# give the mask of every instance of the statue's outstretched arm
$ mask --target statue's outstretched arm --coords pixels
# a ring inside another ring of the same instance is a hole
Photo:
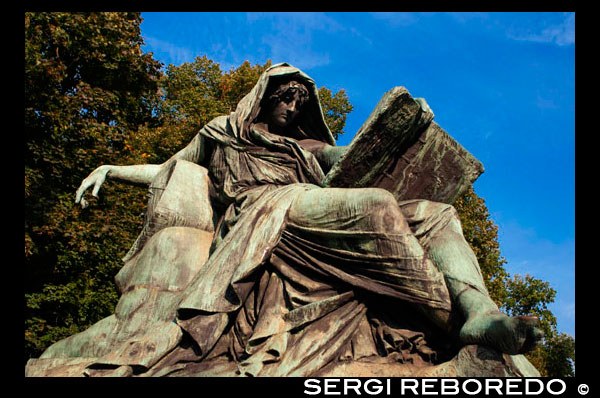
[[[177,159],[187,160],[196,163],[202,162],[204,155],[204,140],[199,133],[185,148],[175,154],[167,161],[161,164],[149,164],[122,166],[114,165],[103,165],[97,168],[87,177],[82,182],[76,192],[75,203],[80,203],[84,209],[88,204],[83,195],[92,186],[92,195],[96,197],[102,185],[107,178],[135,185],[149,186],[150,184],[160,171],[169,161]]]

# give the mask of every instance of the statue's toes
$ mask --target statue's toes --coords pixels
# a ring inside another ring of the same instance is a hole
[[[521,347],[518,351],[519,354],[523,354],[528,352],[532,350],[541,343],[544,336],[543,331],[538,327],[540,322],[539,318],[535,316],[521,316],[517,317],[519,324],[520,334],[524,337],[523,342]]]

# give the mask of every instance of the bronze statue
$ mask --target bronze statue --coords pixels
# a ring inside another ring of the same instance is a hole
[[[206,183],[206,201],[200,206],[210,206],[203,228],[190,221],[148,220],[145,229],[125,260],[148,272],[179,272],[170,264],[154,264],[150,253],[173,252],[180,263],[195,260],[201,236],[196,232],[199,228],[212,233],[208,257],[186,280],[184,289],[171,289],[170,305],[159,322],[156,315],[144,310],[151,321],[131,321],[135,315],[98,327],[96,331],[56,343],[40,359],[75,357],[93,358],[84,364],[89,375],[106,373],[129,375],[212,375],[301,376],[314,375],[334,360],[397,361],[404,355],[417,353],[425,362],[435,363],[435,348],[418,328],[444,334],[459,345],[480,344],[507,354],[521,354],[533,348],[542,338],[536,317],[510,317],[500,312],[487,293],[475,256],[462,235],[461,224],[452,205],[418,199],[399,201],[382,188],[323,188],[324,176],[346,149],[336,145],[323,117],[314,80],[289,64],[277,64],[268,69],[230,115],[218,117],[206,125],[187,146],[162,165],[102,166],[92,172],[82,183],[75,200],[85,206],[84,192],[91,188],[95,196],[106,179],[147,185],[155,197],[150,199],[150,214],[171,179],[179,178],[190,190],[201,173]],[[139,331],[127,332],[128,348],[89,348],[112,332],[128,328]],[[119,287],[124,289],[126,276],[117,276]],[[424,101],[419,102],[425,114],[430,111]],[[177,229],[167,240],[168,229]],[[129,286],[122,294],[136,290]],[[154,238],[159,230],[163,239]]]

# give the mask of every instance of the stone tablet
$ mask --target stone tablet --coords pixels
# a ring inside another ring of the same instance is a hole
[[[433,121],[433,114],[422,110],[420,105],[415,101],[404,87],[395,87],[386,93],[356,135],[345,154],[332,168],[324,180],[324,186],[357,188],[364,187],[376,187],[383,188],[393,193],[397,200],[425,199],[437,202],[451,203],[471,185],[484,170],[483,165],[472,155]]]

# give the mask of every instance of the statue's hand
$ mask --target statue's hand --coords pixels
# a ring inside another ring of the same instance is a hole
[[[88,202],[83,197],[83,195],[87,189],[93,186],[92,194],[94,197],[98,197],[98,192],[100,188],[106,179],[107,175],[110,170],[110,166],[106,165],[103,165],[94,170],[90,175],[83,180],[80,186],[76,192],[75,203],[80,203],[83,209],[88,206]]]
[[[414,98],[414,99],[419,105],[424,113],[431,113],[431,115],[435,115],[434,114],[432,110],[429,106],[424,98]]]

